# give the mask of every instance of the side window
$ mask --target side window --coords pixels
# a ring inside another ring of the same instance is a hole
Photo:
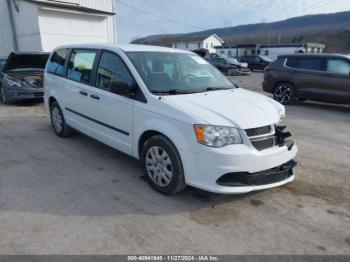
[[[327,71],[331,73],[344,74],[349,75],[350,73],[350,62],[345,61],[347,60],[337,59],[328,59],[327,64]]]
[[[87,84],[89,84],[91,80],[93,66],[96,55],[96,51],[88,50],[74,50],[71,55],[69,62],[68,68],[68,72],[67,77],[72,80],[81,82]]]
[[[65,76],[65,61],[69,51],[68,49],[62,49],[55,51],[48,62],[47,69],[48,72],[51,73],[63,76],[64,74]]]
[[[294,68],[298,68],[297,61],[297,59],[295,58],[287,58],[286,65],[287,67]]]
[[[119,56],[108,52],[104,52],[101,57],[101,58],[97,73],[97,88],[107,90],[109,90],[109,86],[112,80],[118,81],[122,81],[131,84],[129,85],[134,85],[135,83],[134,79],[128,70],[126,66]]]
[[[324,71],[323,64],[323,59],[321,58],[299,58],[297,62],[297,68],[300,69],[318,71]]]

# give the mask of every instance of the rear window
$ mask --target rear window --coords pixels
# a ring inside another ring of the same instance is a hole
[[[90,83],[92,74],[92,70],[96,55],[96,51],[90,50],[74,50],[71,55],[69,62],[68,68],[68,72],[67,77],[72,80],[88,84]]]
[[[286,66],[293,68],[306,70],[319,71],[324,71],[324,59],[315,57],[306,57],[304,58],[287,58]]]
[[[61,49],[54,52],[49,61],[47,67],[47,71],[54,74],[61,75],[65,75],[65,69],[64,64],[65,66],[65,60],[68,54],[69,49]]]

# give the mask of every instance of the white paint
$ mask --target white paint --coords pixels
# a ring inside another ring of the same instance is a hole
[[[139,102],[133,99],[115,94],[45,72],[45,105],[48,110],[50,98],[54,97],[63,110],[64,117],[68,125],[104,143],[136,158],[139,158],[139,142],[143,133],[151,130],[156,131],[169,138],[178,150],[184,169],[185,181],[189,185],[213,192],[229,194],[243,193],[275,187],[292,181],[294,176],[277,183],[262,186],[228,187],[220,186],[215,182],[224,174],[234,172],[248,172],[253,173],[273,168],[288,162],[297,155],[297,145],[290,150],[285,146],[276,146],[263,151],[256,150],[252,145],[244,129],[246,129],[278,124],[285,111],[282,105],[265,96],[242,89],[225,90],[202,93],[162,96],[152,94],[127,56],[124,52],[139,51],[166,52],[179,53],[194,56],[186,51],[148,46],[136,45],[113,46],[105,45],[68,45],[67,48],[78,48],[105,49],[117,54],[123,59],[144,95],[148,103]],[[218,148],[209,147],[199,143],[195,134],[193,124],[212,125],[235,128],[240,135],[242,143],[229,145]],[[99,96],[99,102],[80,95],[80,91]],[[128,135],[100,124],[104,123],[128,133]],[[82,117],[72,112],[72,110],[90,118]],[[203,70],[207,71],[207,65],[199,65]],[[91,121],[91,117],[99,122]]]
[[[18,11],[13,8],[13,17],[18,45],[18,51],[29,52],[37,52],[41,51],[50,52],[58,45],[79,43],[116,43],[116,29],[114,17],[103,14],[94,14],[63,8],[50,7],[43,4],[22,0],[17,0]],[[10,24],[10,18],[6,1],[0,1],[0,57],[7,57],[10,52],[14,51],[13,34]],[[56,2],[65,2],[107,12],[114,12],[114,0],[61,0]],[[41,2],[47,2],[51,0],[41,0]]]

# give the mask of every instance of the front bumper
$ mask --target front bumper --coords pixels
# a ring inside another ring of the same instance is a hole
[[[7,97],[9,101],[13,102],[29,100],[42,100],[44,96],[44,90],[43,88],[39,88],[33,89],[35,88],[31,89],[7,89],[6,92]]]
[[[293,169],[293,164],[282,179],[272,179],[270,170],[281,168],[291,162],[295,157],[298,150],[296,145],[290,146],[291,145],[279,146],[269,149],[263,151],[259,151],[247,145],[242,144],[229,146],[217,149],[213,148],[207,148],[203,146],[201,152],[193,152],[191,151],[181,152],[182,158],[186,158],[185,171],[187,184],[211,192],[225,194],[239,194],[281,186],[294,180]],[[264,183],[254,183],[223,185],[219,179],[228,174],[232,173],[244,175],[255,175],[269,173],[270,182]],[[284,175],[276,171],[276,176]]]

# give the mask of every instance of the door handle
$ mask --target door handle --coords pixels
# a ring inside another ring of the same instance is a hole
[[[100,98],[99,96],[95,95],[91,94],[93,95],[90,95],[91,98],[97,100],[101,99]]]
[[[87,92],[83,91],[79,91],[79,94],[85,96],[89,95],[88,94]]]

